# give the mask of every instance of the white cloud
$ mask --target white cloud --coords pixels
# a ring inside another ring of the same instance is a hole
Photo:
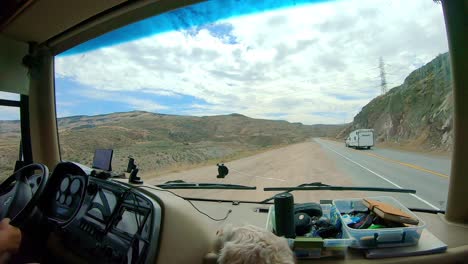
[[[19,120],[20,118],[20,111],[18,107],[14,107],[0,106],[0,120]]]
[[[253,117],[271,118],[271,113],[284,113],[284,119],[295,122],[312,123],[335,123],[348,122],[368,102],[379,93],[378,60],[381,55],[387,64],[388,82],[393,86],[400,84],[406,75],[439,54],[448,51],[441,6],[427,0],[404,1],[349,0],[323,3],[230,19],[221,22],[232,24],[237,43],[230,44],[224,39],[216,38],[205,28],[194,35],[183,32],[170,32],[77,55],[58,57],[56,61],[56,72],[58,76],[70,78],[103,92],[142,91],[167,95],[181,94],[190,95],[204,100],[210,104],[196,106],[187,114],[202,115],[223,114],[237,112]],[[142,110],[156,111],[165,107],[145,99],[123,98],[118,102],[125,102]],[[320,112],[337,113],[330,115],[313,114]]]
[[[137,98],[130,96],[122,96],[113,92],[98,90],[81,90],[83,91],[78,91],[79,95],[92,99],[104,100],[119,103],[124,103],[128,105],[135,110],[139,110],[153,112],[168,108],[150,100]]]

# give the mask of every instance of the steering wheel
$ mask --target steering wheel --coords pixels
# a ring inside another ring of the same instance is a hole
[[[10,224],[17,226],[21,226],[24,222],[34,211],[39,201],[41,195],[45,188],[49,173],[48,168],[42,164],[37,163],[28,165],[18,170],[12,175],[7,178],[4,182],[0,184],[0,220],[9,217],[11,220]],[[41,171],[38,173],[35,171]]]

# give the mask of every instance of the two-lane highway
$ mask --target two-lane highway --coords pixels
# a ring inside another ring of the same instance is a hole
[[[361,186],[386,187],[414,189],[418,192],[415,194],[404,194],[372,193],[372,195],[389,195],[393,196],[409,207],[440,209],[445,210],[448,188],[448,178],[450,174],[450,159],[408,152],[386,149],[374,148],[370,150],[357,150],[345,147],[344,143],[320,139],[312,139],[316,142],[325,150],[329,158],[333,159],[338,169],[351,178],[354,185]]]

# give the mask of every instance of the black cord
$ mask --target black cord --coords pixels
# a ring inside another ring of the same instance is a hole
[[[183,199],[185,200],[191,204],[193,208],[199,212],[199,213],[204,215],[211,219],[211,220],[216,221],[223,221],[227,219],[229,215],[232,211],[233,210],[229,209],[224,218],[217,219],[212,217],[206,213],[205,213],[200,210],[189,200]],[[180,196],[179,196],[179,197],[183,198]],[[166,189],[165,191],[167,191]]]
[[[133,192],[131,191],[136,187],[131,187],[122,194],[122,199],[125,200],[125,198],[131,195],[131,199],[133,200],[134,205],[135,205],[138,212],[134,214],[136,223],[137,223],[138,228],[140,228],[141,221],[137,215],[138,213],[138,216],[141,211],[141,208],[139,203],[137,195]]]
[[[131,192],[131,193],[133,197],[133,199],[136,204],[138,211],[138,216],[141,211],[140,210],[140,205],[138,199],[138,198],[134,192]],[[139,229],[141,228],[140,223],[141,225],[140,221],[139,216],[138,218],[137,213],[135,213],[135,218],[137,225]]]
[[[225,217],[217,219],[212,217],[206,213],[197,208],[191,201],[169,190],[163,189],[158,189],[151,186],[139,186],[138,188],[144,187],[159,191],[163,191],[168,192],[186,201],[197,211],[201,214],[206,216],[210,219],[214,221],[222,221],[226,220],[232,211],[231,209],[228,210],[225,216]]]
[[[436,214],[444,214],[447,212],[444,210],[436,210],[432,209],[418,208],[408,208],[410,211],[415,212],[429,213]]]

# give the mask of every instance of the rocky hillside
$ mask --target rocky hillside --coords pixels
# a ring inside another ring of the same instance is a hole
[[[387,94],[378,97],[362,108],[361,112],[356,115],[352,124],[340,133],[337,138],[345,138],[350,131],[361,128],[374,128],[377,142],[386,142],[415,147],[426,150],[450,150],[452,146],[452,124],[453,110],[452,87],[449,57],[448,52],[438,56],[430,62],[413,72],[405,79],[403,84],[392,89]]]
[[[75,116],[58,119],[62,159],[76,161],[88,165],[92,163],[93,153],[96,148],[114,148],[114,169],[121,172],[126,166],[129,154],[134,156],[143,172],[157,172],[170,169],[184,168],[206,162],[216,162],[238,158],[256,153],[273,147],[285,145],[303,141],[313,136],[334,136],[344,128],[340,125],[315,125],[311,126],[283,121],[255,119],[238,114],[199,117],[187,116],[168,115],[145,112],[128,112],[94,116]],[[19,134],[19,121],[0,121],[0,146],[7,147],[10,151],[0,153],[0,170],[4,171],[13,165],[18,154]]]

